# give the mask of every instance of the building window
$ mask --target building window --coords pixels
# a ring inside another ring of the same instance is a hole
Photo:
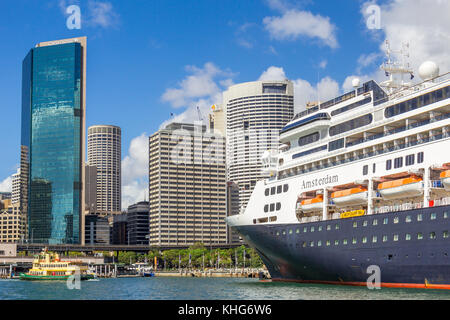
[[[410,239],[411,241],[411,234],[408,234],[408,232],[405,236],[405,240],[409,241]]]
[[[397,235],[399,234],[394,234],[393,239],[393,241],[398,241],[399,236]]]
[[[362,243],[365,243],[363,244],[367,243],[367,237],[363,237],[362,239]]]
[[[310,229],[310,232],[314,232],[315,230],[314,226],[313,225]]]
[[[303,230],[304,233],[308,232],[307,231],[307,227],[304,227]]]
[[[417,238],[418,240],[422,240],[423,238],[423,234],[421,233],[417,233]]]
[[[377,236],[373,236],[372,238],[372,242],[375,243],[377,242]]]
[[[418,214],[417,217],[417,221],[422,221],[423,219],[423,218],[422,214]]]
[[[339,240],[335,240],[334,243],[335,246],[339,245]]]
[[[388,236],[387,235],[383,235],[383,239],[382,237],[383,242],[387,242],[388,240]]]
[[[368,221],[366,220],[364,221],[363,222],[363,227],[366,227],[368,225]]]
[[[383,224],[388,224],[388,218],[384,218],[383,220]]]
[[[323,227],[321,226],[319,226],[318,229],[319,232],[322,231]]]
[[[357,241],[356,237],[353,237],[352,240],[352,244],[356,244],[357,242]]]
[[[407,223],[411,222],[411,217],[409,214],[407,217],[406,215],[405,222]]]
[[[357,228],[358,225],[356,221],[354,222],[353,223],[353,228]]]
[[[399,223],[399,217],[394,217],[393,222],[395,224]]]
[[[343,244],[346,245],[347,245],[348,241],[347,239],[343,239]]]
[[[443,238],[445,239],[449,237],[449,232],[447,231],[443,231]]]
[[[326,242],[326,246],[330,246],[330,240],[327,240]]]
[[[436,239],[436,235],[435,232],[430,232],[429,238],[433,240]]]
[[[448,213],[446,210],[443,214],[443,218],[446,219],[448,218]]]
[[[435,220],[436,218],[436,213],[431,213],[430,218],[430,220]]]
[[[375,226],[379,225],[378,224],[378,220],[376,219],[375,219],[372,221],[372,225]]]
[[[327,225],[326,231],[327,229],[327,231],[331,230],[331,225]]]
[[[319,247],[322,246],[322,241],[319,240],[317,243],[318,248]]]

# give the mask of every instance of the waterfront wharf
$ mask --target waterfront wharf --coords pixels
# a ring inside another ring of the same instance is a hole
[[[217,278],[221,277],[234,278],[251,278],[270,279],[270,275],[267,270],[263,269],[252,269],[248,268],[244,269],[241,268],[237,269],[213,269],[203,270],[187,269],[183,269],[172,271],[166,271],[162,270],[158,271],[154,271],[155,276],[166,277],[204,277]]]

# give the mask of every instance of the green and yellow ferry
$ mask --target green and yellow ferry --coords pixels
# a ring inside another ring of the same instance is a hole
[[[33,262],[33,267],[26,273],[20,273],[20,280],[66,280],[71,276],[76,276],[78,271],[81,280],[95,279],[95,275],[88,270],[88,265],[80,261],[61,261],[59,255],[56,253],[49,252],[46,247],[36,258]]]

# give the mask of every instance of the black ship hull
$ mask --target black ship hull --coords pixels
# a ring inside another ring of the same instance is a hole
[[[235,227],[250,245],[256,249],[269,271],[273,281],[291,281],[313,283],[342,284],[366,286],[375,266],[379,268],[380,285],[384,287],[401,287],[450,289],[450,206],[435,207],[357,217],[300,224],[266,225],[261,224]]]

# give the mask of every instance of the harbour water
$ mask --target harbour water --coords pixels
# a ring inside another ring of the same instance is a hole
[[[0,280],[0,300],[450,300],[450,291],[444,290],[427,290],[382,288],[378,290],[370,290],[364,287],[323,285],[270,282],[262,282],[257,279],[241,278],[191,278],[181,277],[177,278],[156,277],[152,278],[116,278],[102,279],[95,281],[82,281],[80,289],[69,289],[64,281],[58,282],[45,282],[40,281],[32,282],[17,280]]]

